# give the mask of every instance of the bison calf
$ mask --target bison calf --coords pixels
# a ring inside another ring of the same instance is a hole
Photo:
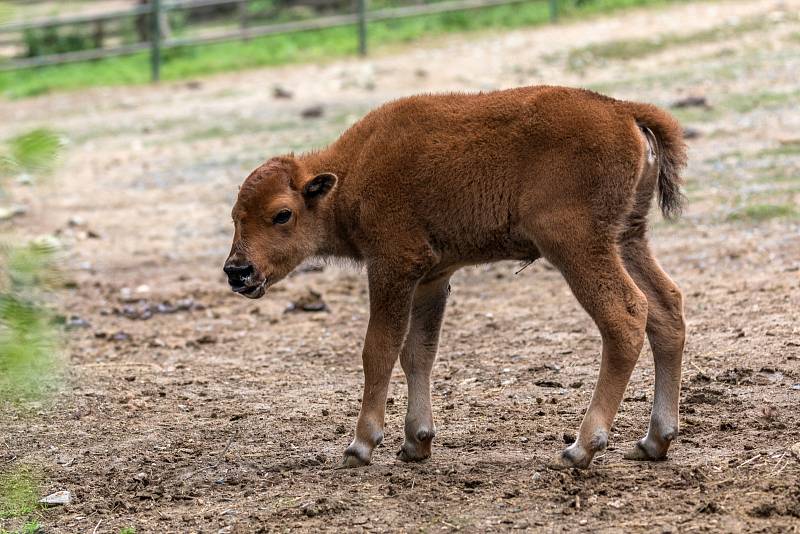
[[[664,216],[677,216],[682,200],[678,171],[686,161],[681,129],[671,116],[654,106],[611,99],[585,90],[543,86],[476,94],[423,95],[397,100],[372,111],[324,150],[272,158],[245,179],[232,212],[235,229],[232,248],[224,268],[234,292],[256,299],[308,257],[348,258],[365,264],[369,282],[370,316],[363,351],[365,386],[354,439],[344,453],[344,466],[365,466],[384,435],[384,409],[392,369],[399,356],[408,384],[408,408],[400,460],[415,461],[429,458],[435,430],[430,401],[430,378],[452,273],[463,266],[499,260],[533,260],[542,256],[557,267],[602,334],[602,357],[598,381],[575,442],[560,455],[563,465],[585,468],[608,443],[608,433],[647,334],[655,357],[655,395],[648,433],[625,456],[630,459],[662,460],[678,430],[678,410],[684,331],[681,291],[655,261],[646,239],[647,215],[656,189]]]

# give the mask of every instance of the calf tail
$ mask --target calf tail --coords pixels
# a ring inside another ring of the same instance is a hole
[[[657,186],[658,200],[661,211],[665,218],[671,220],[677,219],[681,215],[685,202],[685,197],[681,191],[682,179],[679,172],[685,167],[687,161],[686,146],[684,141],[682,128],[675,118],[665,111],[653,105],[625,102],[624,106],[633,116],[640,127],[648,129],[653,133],[657,143],[656,147],[659,166]]]

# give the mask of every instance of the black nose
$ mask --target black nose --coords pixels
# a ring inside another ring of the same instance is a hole
[[[232,286],[237,285],[241,285],[242,280],[253,274],[254,269],[250,262],[238,264],[229,262],[223,267],[223,270],[228,277],[229,282]]]

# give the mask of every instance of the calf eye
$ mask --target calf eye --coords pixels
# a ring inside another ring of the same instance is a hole
[[[275,224],[283,224],[287,223],[290,219],[292,214],[291,210],[285,209],[279,212],[273,217],[272,222]]]

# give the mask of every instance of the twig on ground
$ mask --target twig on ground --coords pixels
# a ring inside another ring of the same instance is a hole
[[[97,534],[98,529],[103,520],[101,518],[96,525],[93,530],[93,534]]]
[[[699,372],[703,375],[706,376],[710,376],[706,372],[693,361],[689,361],[690,365],[692,366]]]
[[[789,464],[791,460],[786,460],[781,467],[772,473],[772,476],[776,476],[782,472],[785,467]]]
[[[726,479],[719,481],[714,482],[712,485],[713,486],[719,486],[735,480],[735,478],[726,478]]]
[[[739,468],[740,468],[745,465],[750,463],[759,458],[763,455],[760,454],[757,454],[757,455],[743,462],[736,467]]]
[[[789,451],[785,450],[780,456],[777,460],[776,465],[771,474],[773,476],[781,472],[788,462],[784,463],[783,467],[780,467],[781,463],[786,455],[787,455]]]

